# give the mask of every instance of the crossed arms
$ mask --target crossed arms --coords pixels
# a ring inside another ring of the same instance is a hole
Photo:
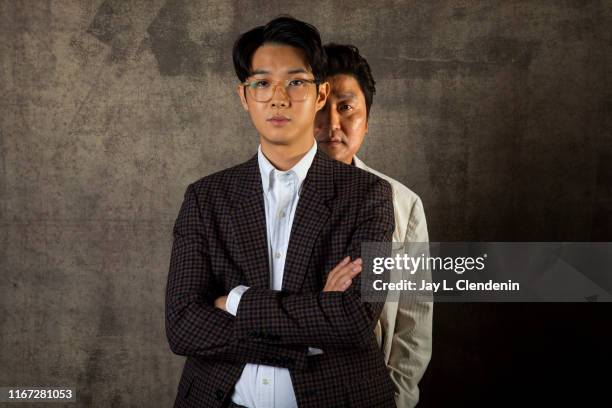
[[[316,293],[291,293],[251,287],[241,298],[236,317],[216,307],[213,300],[224,294],[214,278],[205,224],[194,185],[188,185],[173,231],[174,237],[166,293],[166,333],[172,352],[181,355],[192,355],[241,363],[270,364],[288,368],[304,368],[308,346],[325,349],[339,347],[344,349],[369,347],[373,337],[373,331],[384,304],[362,302],[360,294],[360,278],[357,274],[346,291],[324,291]],[[359,259],[362,242],[390,241],[394,227],[391,186],[383,180],[377,180],[371,186],[363,200],[356,225],[348,246],[351,259]]]

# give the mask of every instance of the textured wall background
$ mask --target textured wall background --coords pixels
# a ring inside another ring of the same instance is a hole
[[[370,61],[378,87],[367,141],[360,154],[369,165],[398,179],[422,195],[432,240],[612,240],[612,1],[353,1],[349,2],[121,0],[89,1],[0,1],[0,385],[77,385],[81,406],[120,407],[169,407],[174,397],[183,359],[170,353],[163,330],[163,297],[171,245],[171,230],[187,184],[207,174],[245,160],[255,153],[258,138],[236,99],[230,49],[237,34],[285,12],[317,25],[326,41],[355,43]],[[526,391],[539,391],[542,399],[567,384],[582,396],[597,377],[579,374],[609,365],[608,305],[444,305],[435,308],[434,358],[423,384],[423,406],[444,406],[525,398]],[[554,387],[544,387],[541,377],[553,378]]]

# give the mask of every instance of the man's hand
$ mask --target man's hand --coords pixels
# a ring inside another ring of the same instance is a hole
[[[215,307],[216,307],[224,311],[226,311],[226,306],[227,296],[221,296],[217,298],[216,298],[214,302]]]
[[[362,271],[362,259],[358,258],[354,261],[350,263],[350,257],[347,256],[329,273],[327,279],[323,292],[332,291],[340,291],[342,292],[349,288],[353,278],[357,276]]]

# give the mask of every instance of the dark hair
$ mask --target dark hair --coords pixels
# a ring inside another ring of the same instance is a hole
[[[274,19],[263,26],[259,26],[241,35],[233,45],[233,61],[236,74],[241,82],[245,81],[252,71],[252,58],[256,50],[265,43],[276,43],[289,45],[303,50],[317,85],[322,82],[325,77],[325,67],[326,63],[325,52],[321,40],[319,31],[313,25],[303,22],[285,14]]]
[[[327,55],[327,76],[331,76],[341,74],[345,74],[353,76],[357,81],[364,95],[366,104],[366,110],[369,118],[370,108],[373,102],[373,97],[375,93],[375,81],[372,75],[370,67],[366,59],[360,55],[358,48],[352,45],[345,45],[330,43],[325,46],[325,51]]]

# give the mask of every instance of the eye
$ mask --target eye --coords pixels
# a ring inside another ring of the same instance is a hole
[[[338,110],[341,111],[347,111],[352,109],[354,108],[350,105],[346,104],[341,104],[343,105],[339,105]]]
[[[251,87],[254,88],[259,89],[263,89],[269,87],[269,82],[266,80],[256,80],[251,83]]]
[[[289,86],[292,87],[296,87],[304,85],[305,81],[300,79],[293,79],[289,81]]]

